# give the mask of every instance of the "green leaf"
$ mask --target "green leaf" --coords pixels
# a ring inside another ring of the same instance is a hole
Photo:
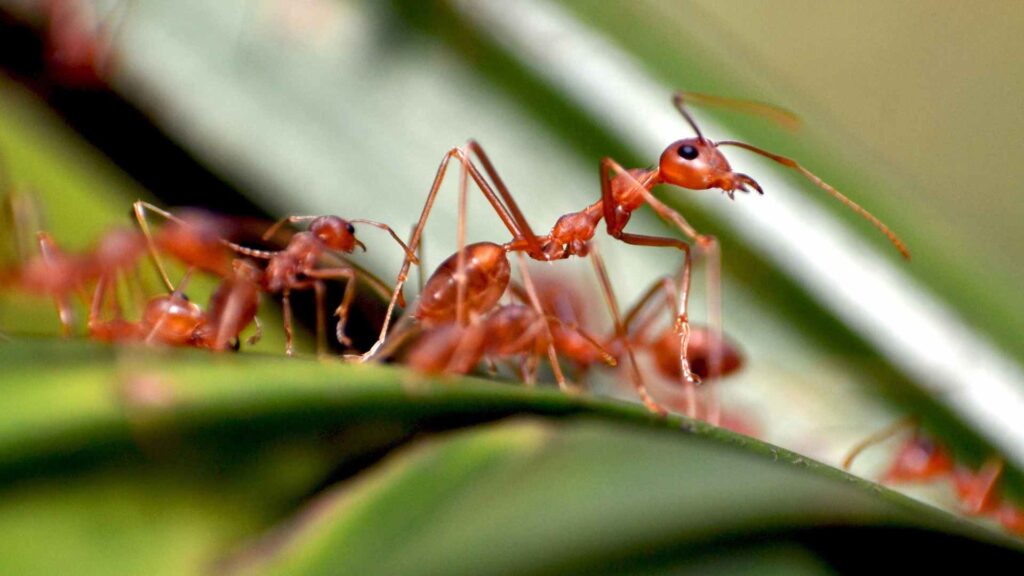
[[[707,545],[737,540],[742,549],[744,537],[773,538],[819,527],[859,526],[862,530],[895,526],[939,530],[995,542],[991,536],[948,515],[808,462],[798,463],[727,443],[706,433],[690,433],[667,426],[648,426],[578,416],[558,423],[530,418],[513,420],[425,442],[393,458],[373,473],[324,495],[290,527],[280,552],[260,551],[273,556],[267,574],[520,574],[585,573],[646,563],[655,554],[683,561]]]
[[[777,447],[680,417],[657,418],[638,405],[467,378],[429,379],[402,369],[307,359],[107,347],[75,341],[20,341],[0,346],[0,391],[5,399],[0,412],[0,539],[12,552],[0,555],[0,572],[30,566],[101,573],[134,573],[141,564],[184,574],[219,566],[301,573],[543,573],[704,565],[737,554],[737,570],[766,555],[777,565],[815,567],[823,562],[817,542],[803,534],[817,526],[854,527],[867,532],[909,526],[954,542],[949,550],[1018,546],[1001,535]],[[412,443],[370,470],[323,494],[269,538],[238,553],[243,542],[294,513],[297,503],[347,465],[357,472],[365,455],[407,441],[415,430]],[[516,419],[424,439],[422,433],[519,415]],[[56,554],[35,543],[40,534],[56,534],[68,542]],[[759,549],[751,538],[771,538],[781,549]]]

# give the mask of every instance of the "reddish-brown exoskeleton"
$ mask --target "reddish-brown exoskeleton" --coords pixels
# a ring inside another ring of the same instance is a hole
[[[212,294],[206,312],[189,300],[184,290],[193,269],[188,271],[178,286],[167,294],[152,298],[146,303],[140,321],[134,322],[125,320],[119,313],[112,319],[101,319],[104,296],[103,279],[98,283],[90,309],[88,327],[90,337],[96,340],[112,342],[136,342],[177,346],[188,346],[220,351],[237,348],[239,335],[256,319],[260,289],[258,281],[262,272],[250,262],[240,259],[235,261],[232,274],[222,280],[216,291]],[[248,341],[253,344],[260,334],[257,322],[257,333]]]
[[[928,482],[944,479],[951,479],[963,513],[971,515],[992,515],[1009,530],[1019,534],[1024,533],[1024,519],[1020,508],[1003,501],[997,487],[1004,465],[1000,458],[990,458],[976,471],[962,465],[958,465],[945,447],[919,430],[914,419],[905,419],[872,435],[856,445],[845,458],[843,464],[844,469],[849,469],[856,457],[866,449],[891,437],[909,427],[915,427],[913,434],[900,445],[893,460],[882,476],[882,481],[888,483]]]
[[[576,362],[590,362],[591,356],[614,366],[616,361],[597,341],[572,324],[566,324],[543,308],[528,273],[523,273],[524,286],[512,285],[512,293],[520,302],[498,305],[499,300],[510,284],[510,269],[504,247],[491,243],[479,243],[466,246],[466,295],[462,305],[469,322],[459,322],[458,287],[458,255],[452,255],[431,277],[422,293],[416,310],[410,317],[415,318],[424,329],[405,359],[407,364],[421,371],[463,373],[469,372],[484,358],[491,361],[520,357],[520,376],[526,384],[533,385],[541,354],[547,353],[557,380],[562,387],[567,386],[558,363],[558,355]]]
[[[186,209],[177,214],[173,214],[149,203],[139,200],[132,205],[139,226],[148,241],[152,258],[169,290],[174,290],[159,257],[158,252],[169,255],[189,267],[222,277],[231,275],[233,254],[228,241],[239,231],[235,220],[196,209]],[[146,214],[151,212],[161,216],[167,222],[155,232],[151,231]]]
[[[94,280],[102,303],[105,293],[120,279],[125,278],[137,281],[135,271],[138,261],[146,248],[142,237],[128,230],[116,229],[105,234],[93,249],[84,253],[72,253],[62,250],[47,232],[37,232],[39,253],[22,264],[12,276],[14,285],[26,292],[51,297],[56,304],[64,336],[70,335],[74,326],[72,298],[76,294],[87,302],[86,291]],[[111,302],[119,311],[117,299],[113,298]]]
[[[486,246],[487,257],[484,261],[502,261],[507,268],[506,253],[513,252],[546,262],[550,258],[543,253],[539,240],[530,230],[525,218],[481,147],[473,140],[466,145],[479,160],[498,191],[485,179],[467,152],[461,148],[452,148],[443,158],[420,216],[409,242],[410,251],[418,248],[426,222],[446,173],[449,162],[454,158],[461,163],[458,233],[458,250],[448,261],[450,269],[447,273],[449,288],[444,297],[446,305],[456,311],[456,321],[465,325],[473,307],[464,305],[467,297],[478,297],[477,290],[469,288],[469,283],[457,279],[473,277],[474,271],[466,268],[476,256],[465,244],[466,202],[468,179],[472,179],[512,235],[512,240],[504,244],[482,243],[473,246]],[[392,313],[398,301],[412,261],[407,257],[400,271],[378,342],[362,357],[366,359],[376,356],[387,332]],[[599,272],[606,301],[612,314],[617,333],[622,331],[621,319],[606,274]],[[559,368],[549,325],[545,322],[544,327],[549,344],[548,354],[555,376],[562,388],[569,387]],[[648,409],[663,414],[664,410],[651,398],[634,367],[636,390]],[[500,286],[492,284],[496,300],[505,290],[506,283]],[[427,283],[423,295],[433,299],[431,282]],[[530,303],[543,316],[539,303]],[[578,255],[587,255],[590,251],[580,248]],[[524,284],[526,279],[526,271],[523,265]],[[482,309],[475,312],[479,314],[487,311]],[[441,281],[431,278],[434,283]]]
[[[386,297],[390,294],[388,288],[371,274],[350,263],[328,268],[319,267],[323,256],[328,253],[349,254],[357,247],[366,248],[355,236],[354,223],[363,223],[386,230],[410,256],[409,250],[393,230],[385,224],[363,219],[345,220],[336,216],[294,216],[281,219],[264,232],[264,240],[270,239],[284,224],[309,221],[309,230],[293,234],[283,250],[264,250],[247,247],[225,239],[225,235],[236,227],[230,220],[197,211],[186,212],[179,216],[145,202],[135,202],[137,220],[148,238],[155,258],[157,251],[169,253],[190,266],[226,277],[232,264],[232,252],[267,261],[257,283],[264,292],[283,295],[286,354],[293,354],[292,312],[290,299],[292,291],[314,289],[317,302],[318,351],[322,353],[326,342],[324,308],[325,281],[335,279],[347,280],[342,302],[334,313],[338,317],[337,334],[339,342],[348,346],[349,340],[343,333],[349,307],[355,294],[355,278],[360,277]],[[148,211],[164,217],[168,223],[155,234],[150,232],[146,217]],[[158,265],[166,283],[170,283],[157,258]],[[254,269],[250,263],[246,269]]]
[[[291,291],[313,289],[315,293],[317,312],[318,352],[325,352],[325,316],[324,312],[325,280],[346,280],[344,295],[334,314],[337,318],[336,337],[345,347],[351,344],[345,333],[345,324],[350,306],[355,295],[356,279],[360,277],[368,280],[373,288],[380,290],[386,298],[389,294],[373,276],[346,263],[326,268],[319,267],[322,257],[329,252],[344,254],[352,253],[357,246],[365,250],[365,245],[356,238],[354,223],[367,224],[387,231],[406,253],[406,257],[416,261],[416,256],[387,224],[364,219],[345,220],[337,216],[292,216],[283,219],[267,230],[264,238],[270,238],[284,223],[309,222],[308,230],[295,233],[283,250],[275,251],[258,250],[231,243],[227,244],[236,252],[267,261],[261,283],[265,292],[282,295],[287,355],[293,355],[292,315],[290,300]]]

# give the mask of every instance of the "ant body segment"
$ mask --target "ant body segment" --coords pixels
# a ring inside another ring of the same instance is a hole
[[[574,324],[565,323],[545,309],[527,272],[523,271],[524,286],[510,283],[510,269],[505,251],[500,245],[484,242],[465,247],[465,284],[467,293],[462,302],[465,316],[469,316],[469,322],[459,322],[458,282],[456,278],[459,254],[449,257],[431,277],[420,297],[416,311],[412,315],[425,330],[407,355],[407,363],[420,371],[466,373],[486,357],[492,364],[495,359],[521,357],[520,371],[523,381],[532,386],[541,354],[547,351],[556,379],[563,388],[567,386],[557,362],[559,354],[577,363],[591,363],[595,358],[614,366],[617,360],[597,342]],[[498,300],[508,290],[520,302],[498,305]]]

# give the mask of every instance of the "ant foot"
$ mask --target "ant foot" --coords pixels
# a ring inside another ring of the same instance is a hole
[[[353,358],[358,358],[358,363],[365,363],[373,359],[379,349],[383,343],[383,341],[377,341],[371,348],[361,355],[356,356]]]
[[[338,342],[343,346],[347,348],[352,346],[352,342],[350,338],[345,335],[344,330],[345,325],[344,321],[338,321],[336,329],[336,337]]]

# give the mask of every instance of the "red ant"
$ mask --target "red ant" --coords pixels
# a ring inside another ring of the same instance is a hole
[[[93,339],[105,341],[138,341],[147,344],[163,344],[177,346],[189,346],[221,351],[237,347],[239,334],[255,320],[258,306],[260,271],[250,262],[236,259],[232,275],[224,279],[212,295],[206,312],[190,301],[184,290],[193,269],[189,269],[177,287],[168,294],[149,299],[139,322],[124,321],[119,315],[111,320],[100,320],[106,279],[101,279],[96,289],[90,310],[88,326],[90,335]],[[253,344],[260,336],[260,330],[248,341]]]
[[[600,221],[605,219],[607,234],[628,244],[679,248],[684,252],[683,277],[688,287],[690,270],[690,246],[678,239],[632,234],[624,231],[633,211],[647,203],[661,218],[672,223],[711,257],[712,266],[709,277],[717,292],[717,242],[713,237],[698,234],[683,217],[653,196],[650,191],[656,184],[667,184],[693,189],[720,188],[732,198],[735,191],[763,190],[751,177],[734,172],[718,148],[730,145],[747,149],[797,171],[866,219],[881,231],[905,257],[910,257],[906,247],[892,231],[872,215],[793,160],[741,142],[727,141],[715,143],[705,138],[684,106],[684,94],[675,94],[674,104],[698,136],[672,143],[662,154],[657,168],[626,170],[610,158],[603,158],[600,169],[602,198],[581,211],[561,216],[547,236],[536,235],[480,145],[472,139],[467,145],[469,152],[454,147],[443,158],[409,245],[415,250],[450,160],[454,157],[462,163],[464,177],[467,171],[513,237],[504,249],[524,253],[531,258],[544,261],[586,255]],[[686,358],[689,331],[686,294],[681,294],[676,326],[680,341],[679,352],[680,370],[685,383],[691,385],[697,382]],[[383,339],[395,301],[407,276],[410,263],[405,262],[400,272],[387,317],[379,340],[365,357],[372,356]],[[469,153],[475,155],[487,173],[497,192],[486,182],[469,157]],[[463,209],[460,204],[460,235],[463,228]],[[657,412],[656,404],[648,403]]]
[[[323,353],[326,341],[324,335],[324,301],[326,280],[346,280],[346,286],[342,301],[333,314],[338,318],[336,334],[339,343],[349,347],[351,343],[344,330],[349,308],[354,298],[357,276],[365,278],[387,298],[388,292],[372,275],[348,263],[330,268],[318,268],[319,261],[327,252],[352,253],[357,246],[365,251],[365,245],[355,237],[355,223],[367,224],[387,231],[404,250],[407,258],[417,261],[415,255],[387,224],[364,219],[346,220],[336,216],[290,216],[276,222],[263,236],[267,240],[285,223],[309,222],[309,229],[293,235],[284,249],[277,251],[258,250],[227,242],[228,246],[238,253],[268,261],[260,284],[266,292],[282,295],[286,341],[286,354],[293,355],[292,316],[290,302],[291,291],[311,289],[315,292],[317,312],[318,350]]]
[[[574,324],[566,323],[544,309],[529,274],[523,269],[523,286],[513,284],[510,291],[521,303],[496,305],[509,283],[507,260],[503,247],[488,242],[466,246],[469,263],[466,267],[468,296],[463,305],[473,317],[468,324],[458,322],[458,304],[453,308],[452,286],[457,291],[459,286],[452,273],[457,269],[458,254],[451,256],[431,278],[436,286],[443,282],[446,288],[430,291],[430,281],[413,315],[426,329],[407,355],[406,363],[421,371],[467,373],[485,357],[493,364],[494,359],[521,357],[520,371],[523,381],[530,385],[534,383],[540,356],[547,350],[556,379],[563,388],[567,386],[558,364],[559,354],[579,364],[601,361],[614,366],[617,360],[596,340]],[[474,262],[483,253],[495,264],[479,266]],[[477,274],[481,270],[498,271],[497,277]],[[481,283],[481,290],[475,291],[472,286]]]
[[[520,290],[520,300],[530,302],[532,312],[518,306],[496,307],[509,285],[512,270],[507,255],[510,247],[488,242],[465,245],[465,220],[468,180],[471,173],[486,195],[490,190],[469,161],[462,163],[459,200],[458,251],[443,262],[430,277],[421,291],[415,311],[403,318],[404,322],[415,321],[430,332],[413,352],[410,362],[428,371],[468,371],[486,354],[505,356],[546,348],[556,380],[562,389],[569,389],[560,368],[551,325],[552,318],[544,313],[520,252],[520,267],[525,287]],[[457,147],[445,157],[421,218],[412,236],[416,247],[448,161],[452,157],[462,153]],[[407,274],[410,261],[407,256],[388,311],[389,318]],[[499,338],[491,331],[500,330],[503,334],[517,326],[528,331],[530,338],[509,337]],[[410,331],[397,327],[391,337],[391,343],[400,343]],[[453,349],[461,333],[466,333],[467,343]],[[485,345],[481,339],[484,333],[490,334],[492,343]],[[364,357],[377,354],[380,341]],[[387,328],[387,318],[382,330],[381,343]],[[526,370],[528,381],[532,376],[532,370]],[[498,202],[495,206],[500,210],[504,207]],[[443,358],[428,358],[440,354]]]
[[[843,461],[843,468],[849,470],[855,458],[866,449],[889,438],[910,426],[915,426],[915,432],[900,445],[892,462],[882,477],[882,481],[887,483],[928,482],[947,477],[952,480],[963,512],[970,515],[994,515],[1008,530],[1024,535],[1024,510],[1003,501],[995,488],[1005,466],[1000,458],[990,458],[976,472],[956,464],[947,449],[917,429],[915,420],[909,417],[868,437],[853,448]]]
[[[71,302],[72,294],[77,293],[85,300],[85,287],[95,279],[101,292],[108,290],[119,277],[126,276],[137,279],[134,269],[144,249],[141,237],[127,230],[117,229],[105,234],[93,250],[83,254],[69,253],[61,250],[51,236],[44,232],[38,232],[37,237],[40,253],[23,264],[15,275],[14,283],[29,293],[45,295],[55,299],[63,334],[68,337],[72,333],[74,323]]]
[[[496,194],[463,149],[454,147],[443,158],[421,214],[409,243],[411,252],[418,248],[424,227],[452,157],[458,159],[461,165],[458,230],[458,250],[431,277],[421,294],[419,307],[411,317],[427,327],[433,322],[444,323],[453,321],[463,325],[468,323],[470,316],[481,316],[495,306],[506,290],[511,269],[507,257],[508,251],[531,257],[541,253],[537,244],[536,249],[519,247],[537,241],[534,235],[524,237],[519,231],[528,225],[480,145],[471,140],[468,146],[479,159],[500,192]],[[470,176],[513,235],[513,240],[503,245],[486,242],[465,246],[466,195]],[[378,342],[361,358],[366,359],[377,356],[385,337],[394,308],[398,301],[412,261],[407,257],[400,271]],[[607,305],[611,310],[617,333],[622,333],[621,317],[605,271],[595,261]],[[549,344],[548,355],[559,386],[564,389],[569,388],[557,363],[557,356],[548,322],[543,322],[544,336]],[[648,408],[657,413],[666,413],[649,395],[634,366],[636,391]],[[545,315],[538,302],[533,306],[540,316]],[[589,253],[589,247],[580,249],[579,254]],[[546,256],[535,259],[549,260]],[[633,354],[627,345],[627,353]]]

